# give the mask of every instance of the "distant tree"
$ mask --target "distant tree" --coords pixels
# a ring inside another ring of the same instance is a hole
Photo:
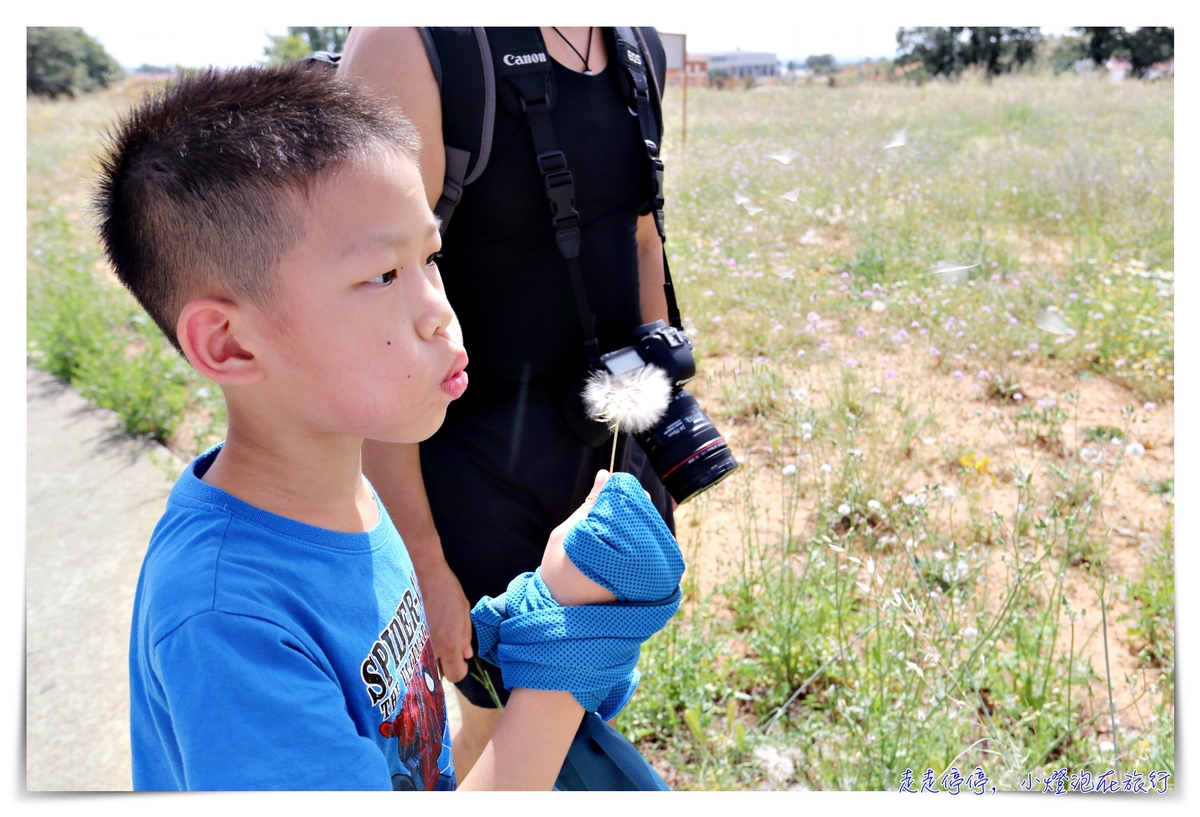
[[[144,74],[156,74],[173,73],[177,70],[175,66],[167,66],[147,64],[144,63],[132,71],[133,73]]]
[[[1153,64],[1173,59],[1173,27],[1144,27],[1133,29],[1110,27],[1075,27],[1075,31],[1083,37],[1085,56],[1100,66],[1112,58],[1129,59],[1132,76],[1142,77]]]
[[[288,34],[297,34],[304,38],[313,52],[320,50],[338,53],[342,51],[349,32],[349,27],[289,27]]]
[[[723,90],[732,83],[733,79],[729,71],[723,68],[717,69],[710,69],[708,73],[710,87],[715,85],[719,89]]]
[[[27,32],[27,93],[55,98],[61,96],[73,96],[106,87],[122,77],[124,73],[117,61],[106,52],[102,45],[79,28],[51,27],[28,27]]]
[[[1012,71],[1032,61],[1042,36],[1038,27],[916,27],[897,30],[898,55],[896,61],[898,67],[919,64],[927,75],[956,77],[966,68],[976,66],[982,69],[988,78]]]
[[[810,55],[805,62],[806,67],[818,74],[829,72],[837,68],[837,62],[831,54],[824,54],[822,55]]]
[[[315,51],[327,51],[337,53],[342,50],[350,27],[288,27],[286,35],[268,35],[271,42],[264,49],[264,55],[272,65],[290,62],[301,58]]]

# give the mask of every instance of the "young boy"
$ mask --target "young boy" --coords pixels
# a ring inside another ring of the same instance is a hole
[[[179,479],[147,551],[134,605],[130,652],[133,781],[136,789],[393,788],[551,788],[584,711],[571,692],[515,688],[494,737],[466,780],[455,781],[439,675],[411,562],[387,513],[360,471],[362,439],[413,443],[431,435],[467,384],[467,357],[435,263],[440,241],[415,161],[416,135],[405,118],[318,68],[291,67],[200,71],[139,105],[113,131],[96,200],[102,240],[118,276],[197,371],[221,385],[228,406],[228,439],[192,462]],[[612,601],[615,597],[564,557],[562,535],[585,514],[607,476],[601,471],[590,499],[550,540],[541,578],[559,605]]]

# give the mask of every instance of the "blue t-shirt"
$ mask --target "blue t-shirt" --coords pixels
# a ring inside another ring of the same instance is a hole
[[[258,509],[200,480],[220,451],[220,445],[192,461],[175,485],[149,545],[137,586],[130,644],[131,732],[134,789],[448,789],[456,787],[445,704],[414,569],[403,543],[377,496],[380,518],[373,531],[347,534],[307,525]]]

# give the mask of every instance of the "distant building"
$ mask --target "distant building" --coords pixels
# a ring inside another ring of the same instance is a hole
[[[739,50],[732,52],[725,52],[692,57],[696,59],[706,59],[709,73],[724,69],[731,77],[741,78],[748,77],[763,78],[780,76],[780,66],[775,54],[763,52],[746,52]]]

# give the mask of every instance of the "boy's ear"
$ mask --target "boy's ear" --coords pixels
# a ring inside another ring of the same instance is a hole
[[[176,334],[185,356],[200,374],[222,385],[243,385],[260,381],[265,375],[256,356],[240,343],[238,335],[247,316],[237,305],[227,301],[204,298],[191,301],[184,306],[177,321]]]

